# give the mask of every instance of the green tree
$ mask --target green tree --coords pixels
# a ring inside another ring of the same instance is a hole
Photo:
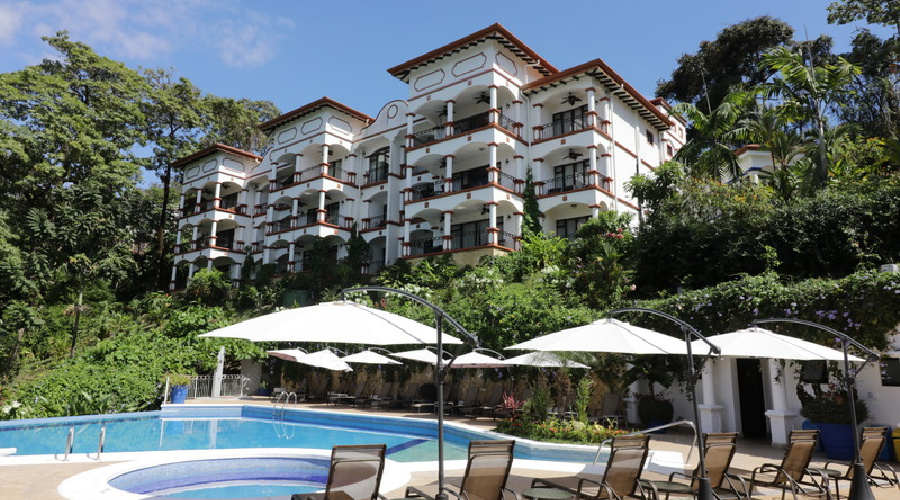
[[[834,62],[816,65],[810,60],[808,65],[803,53],[784,47],[778,47],[765,54],[762,64],[779,73],[770,81],[760,86],[761,91],[768,97],[777,97],[782,101],[775,107],[783,119],[794,122],[813,121],[817,127],[818,149],[818,162],[815,181],[817,185],[824,187],[828,179],[828,169],[825,116],[829,108],[839,96],[849,91],[848,86],[860,70],[841,57],[836,58]]]
[[[696,54],[686,54],[679,58],[677,67],[669,80],[659,82],[656,94],[671,101],[692,104],[706,114],[719,107],[729,93],[739,88],[748,88],[761,83],[771,76],[771,70],[758,64],[770,48],[790,44],[794,30],[790,25],[769,16],[762,16],[732,25],[719,32],[715,40],[702,42]]]
[[[845,24],[856,21],[863,20],[870,24],[876,24],[895,29],[899,39],[900,37],[900,4],[895,0],[840,0],[828,5],[828,22],[835,24]]]
[[[738,122],[754,101],[751,93],[743,91],[728,93],[712,112],[704,113],[698,105],[683,103],[674,106],[673,111],[683,116],[690,122],[692,133],[688,141],[675,155],[675,159],[684,163],[688,174],[694,178],[718,180],[728,176],[732,179],[740,179],[741,173],[734,150],[734,130]]]

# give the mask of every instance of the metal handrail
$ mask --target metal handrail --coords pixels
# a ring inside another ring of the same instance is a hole
[[[93,459],[95,460],[99,460],[105,444],[107,425],[104,423],[101,428],[98,443],[98,447],[96,455]],[[91,458],[89,453],[87,458]]]
[[[73,424],[70,428],[66,438],[66,443],[64,453],[64,457],[61,461],[68,461],[70,455],[72,451],[74,443],[74,434],[75,428]],[[54,454],[54,459],[57,459],[58,454]]]
[[[697,445],[697,428],[693,421],[683,420],[649,428],[624,435],[625,436],[641,435],[650,433],[667,428],[682,425],[689,426],[693,432],[693,443],[688,453],[687,458],[685,463],[690,463],[690,460],[693,450]],[[612,442],[612,438],[601,442],[598,448],[593,464],[597,464],[601,452],[604,445]]]

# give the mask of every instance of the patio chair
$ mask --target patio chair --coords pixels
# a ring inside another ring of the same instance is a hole
[[[579,479],[576,488],[548,479],[532,479],[531,488],[544,487],[562,489],[576,495],[575,500],[588,499],[599,499],[618,500],[627,496],[647,498],[640,480],[640,476],[647,458],[649,449],[649,434],[644,434],[615,436],[612,440],[610,453],[603,476],[597,480],[586,478]]]
[[[603,425],[610,423],[614,423],[618,429],[624,429],[627,425],[627,416],[621,411],[622,401],[622,395],[618,392],[608,392],[603,399],[599,414],[595,416],[594,420]]]
[[[481,401],[481,405],[474,408],[470,411],[470,416],[474,418],[478,416],[491,416],[493,419],[497,406],[499,405],[502,395],[503,387],[498,383],[493,388],[489,397],[486,401]]]
[[[506,486],[512,464],[515,441],[511,440],[502,440],[498,441],[470,441],[469,446],[467,467],[457,492],[445,486],[445,491],[462,500],[504,500],[506,492],[512,494],[512,498],[517,498],[514,492]],[[429,500],[434,500],[434,497],[427,495],[419,489],[414,487],[407,487],[405,498],[423,498]]]
[[[742,491],[746,489],[742,480],[735,476],[728,476],[728,469],[736,451],[736,445],[737,433],[712,433],[704,436],[705,448],[705,463],[707,476],[717,497],[723,496],[715,490],[725,490],[723,482],[734,496],[740,498]],[[699,466],[689,475],[676,472],[671,473],[667,481],[655,481],[641,480],[641,485],[651,490],[651,498],[658,500],[661,493],[665,494],[666,500],[671,495],[696,497],[698,493],[700,472]],[[674,481],[676,476],[691,480],[689,484]],[[733,481],[741,483],[741,490],[736,487]]]
[[[900,485],[896,471],[889,465],[876,463],[886,442],[887,427],[866,427],[862,429],[860,445],[860,460],[863,464],[870,484],[874,486],[889,486]],[[834,462],[827,462],[821,472],[834,482],[834,497],[839,500],[839,481],[853,481],[853,464]],[[831,464],[841,465],[847,468],[843,471],[829,468]]]
[[[780,465],[769,463],[764,464],[752,471],[749,487],[745,494],[748,498],[753,494],[754,488],[758,485],[782,488],[782,500],[789,489],[796,500],[798,494],[816,497],[824,497],[829,500],[831,496],[828,486],[828,478],[820,471],[809,469],[809,464],[818,444],[818,430],[795,430],[791,432],[784,457]]]
[[[291,500],[375,500],[382,497],[378,492],[385,463],[386,444],[373,444],[369,445],[337,445],[333,447],[331,462],[325,491],[321,493],[304,493],[292,495]]]

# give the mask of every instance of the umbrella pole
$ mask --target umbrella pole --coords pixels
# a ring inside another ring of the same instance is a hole
[[[441,332],[442,316],[439,312],[435,314],[436,332],[437,361],[434,375],[437,388],[437,394],[438,402],[437,406],[438,414],[438,492],[434,500],[447,500],[448,496],[444,491],[444,428],[443,424],[444,402],[443,394],[442,339],[442,330]]]

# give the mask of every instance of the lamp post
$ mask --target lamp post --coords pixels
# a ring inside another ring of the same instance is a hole
[[[464,335],[464,341],[473,347],[478,347],[479,342],[477,338],[444,312],[441,308],[420,297],[406,291],[384,287],[355,287],[341,290],[342,299],[346,293],[361,292],[380,292],[397,294],[422,304],[432,309],[435,316],[436,352],[442,354],[442,324],[444,319],[459,332]],[[437,387],[438,431],[438,492],[434,500],[448,500],[448,496],[445,492],[444,483],[444,454],[443,445],[444,439],[443,426],[444,414],[443,379],[451,363],[443,365],[442,355],[436,356],[435,375],[435,382]]]
[[[708,340],[689,324],[664,312],[653,309],[632,307],[612,310],[607,314],[611,317],[617,314],[627,312],[639,312],[653,314],[672,321],[681,327],[686,345],[688,366],[689,387],[695,422],[699,425],[700,416],[695,387],[698,374],[694,367],[691,341],[695,338],[703,341],[711,348],[707,356],[721,353],[720,348]],[[697,500],[714,500],[715,498],[707,472],[705,464],[705,441],[701,432],[698,437],[698,465],[699,471]]]
[[[848,346],[852,345],[868,355],[867,361],[877,360],[880,356],[844,333],[829,327],[805,320],[790,318],[768,318],[752,321],[754,325],[758,324],[782,322],[802,325],[823,330],[835,336],[841,340],[842,349],[844,360],[845,375],[844,379],[850,413],[854,444],[853,476],[847,500],[874,500],[874,496],[870,486],[864,465],[861,461],[859,449],[860,445],[857,429],[857,423],[855,399],[853,389],[856,377],[850,373]]]

